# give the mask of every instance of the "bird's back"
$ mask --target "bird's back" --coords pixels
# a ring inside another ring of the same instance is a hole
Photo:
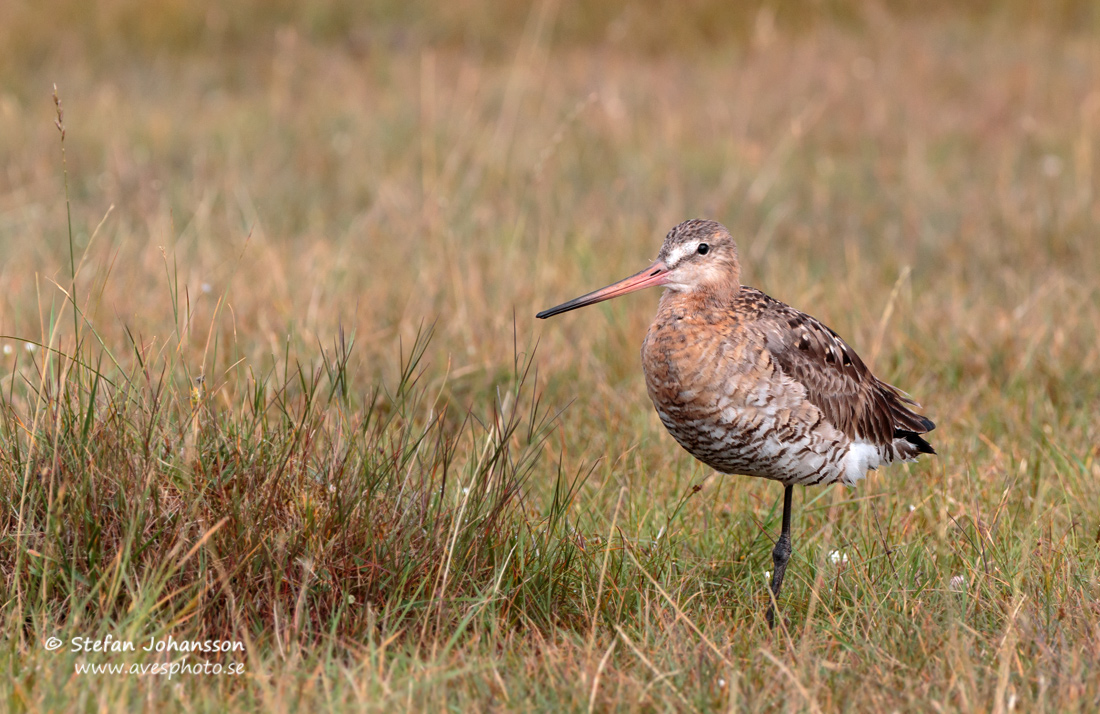
[[[878,380],[844,341],[822,323],[752,288],[743,287],[730,299],[719,303],[697,294],[667,290],[641,349],[649,394],[663,423],[678,442],[695,457],[719,471],[768,478],[788,484],[853,483],[879,464],[913,459],[921,453],[933,453],[932,447],[920,436],[935,427],[931,421],[909,409],[910,401],[894,388]]]

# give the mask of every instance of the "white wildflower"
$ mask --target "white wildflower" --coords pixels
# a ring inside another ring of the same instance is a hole
[[[1063,161],[1059,156],[1052,154],[1046,154],[1041,161],[1041,169],[1043,174],[1049,178],[1055,178],[1062,173],[1063,165]]]
[[[967,581],[965,577],[961,575],[955,575],[950,580],[948,586],[951,591],[956,592],[965,592],[967,588]]]
[[[24,348],[26,352],[35,352],[38,347],[35,343],[29,342],[24,342]]]
[[[828,556],[830,560],[833,564],[847,564],[848,558],[846,554],[841,552],[838,550],[834,550],[829,552]]]
[[[12,346],[6,343],[3,347],[3,354],[8,355],[12,354],[13,350]]]

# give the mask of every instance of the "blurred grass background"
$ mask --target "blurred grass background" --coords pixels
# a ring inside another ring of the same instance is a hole
[[[102,1],[0,4],[0,342],[3,346],[5,544],[7,708],[26,711],[144,707],[496,709],[1090,710],[1100,705],[1100,417],[1100,243],[1096,239],[1100,112],[1100,9],[1093,2],[537,3],[163,2]],[[534,312],[645,266],[670,226],[695,215],[723,221],[740,241],[746,282],[825,320],[936,420],[939,457],[873,474],[857,491],[811,489],[796,497],[795,554],[785,599],[792,630],[774,637],[761,622],[778,486],[710,473],[681,452],[651,413],[637,352],[657,299],[654,293],[536,325]],[[130,629],[251,639],[246,679],[82,678],[39,641],[53,632]],[[65,108],[65,152],[85,344],[76,348],[65,306],[71,271],[53,83]],[[80,355],[127,390],[91,392],[94,375],[26,350],[24,339]],[[402,472],[368,456],[382,444],[417,466],[420,500],[403,501]],[[373,563],[423,563],[405,576],[363,578],[360,554],[382,543]],[[461,484],[483,481],[478,530],[463,527]],[[461,536],[468,577],[452,587],[430,564],[457,554]],[[535,401],[558,421],[504,428]],[[202,558],[175,564],[224,517]],[[147,550],[117,546],[141,541],[124,526],[147,518]],[[93,598],[99,582],[123,582],[117,602]],[[322,485],[377,489],[348,503]],[[28,551],[69,563],[60,581]],[[206,376],[200,410],[189,407],[190,379]],[[276,517],[249,492],[286,497]],[[59,489],[84,494],[81,507],[57,505]],[[168,412],[160,417],[156,375],[164,369]],[[283,484],[280,463],[300,463],[302,476]],[[485,465],[484,444],[516,454]],[[415,340],[419,376],[401,378]],[[33,459],[32,443],[55,456],[54,468]],[[175,587],[185,604],[154,608]],[[324,481],[347,462],[350,481]],[[435,481],[454,461],[463,477]],[[421,455],[420,432],[439,446]],[[431,604],[450,592],[453,611]]]

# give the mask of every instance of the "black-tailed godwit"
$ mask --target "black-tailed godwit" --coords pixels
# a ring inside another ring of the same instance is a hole
[[[544,318],[652,286],[665,286],[657,314],[642,344],[642,362],[648,393],[662,422],[678,443],[696,458],[719,472],[776,479],[785,486],[781,534],[773,550],[772,594],[766,620],[774,625],[774,611],[791,551],[790,533],[793,486],[838,483],[852,485],[881,464],[915,460],[919,455],[936,453],[921,435],[934,429],[934,422],[910,409],[917,404],[892,386],[876,378],[852,348],[820,321],[741,283],[736,243],[725,226],[710,220],[689,220],[673,228],[666,236],[655,263],[635,275],[537,314]]]

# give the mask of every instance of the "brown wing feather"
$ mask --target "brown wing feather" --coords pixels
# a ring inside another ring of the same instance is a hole
[[[898,438],[908,439],[922,451],[931,452],[931,447],[917,436],[935,427],[931,421],[909,409],[905,404],[916,404],[893,387],[877,379],[854,350],[832,330],[814,318],[756,291],[763,299],[757,325],[765,330],[767,348],[780,369],[805,387],[808,400],[821,410],[827,420],[850,438],[860,438],[877,444],[888,445]]]

